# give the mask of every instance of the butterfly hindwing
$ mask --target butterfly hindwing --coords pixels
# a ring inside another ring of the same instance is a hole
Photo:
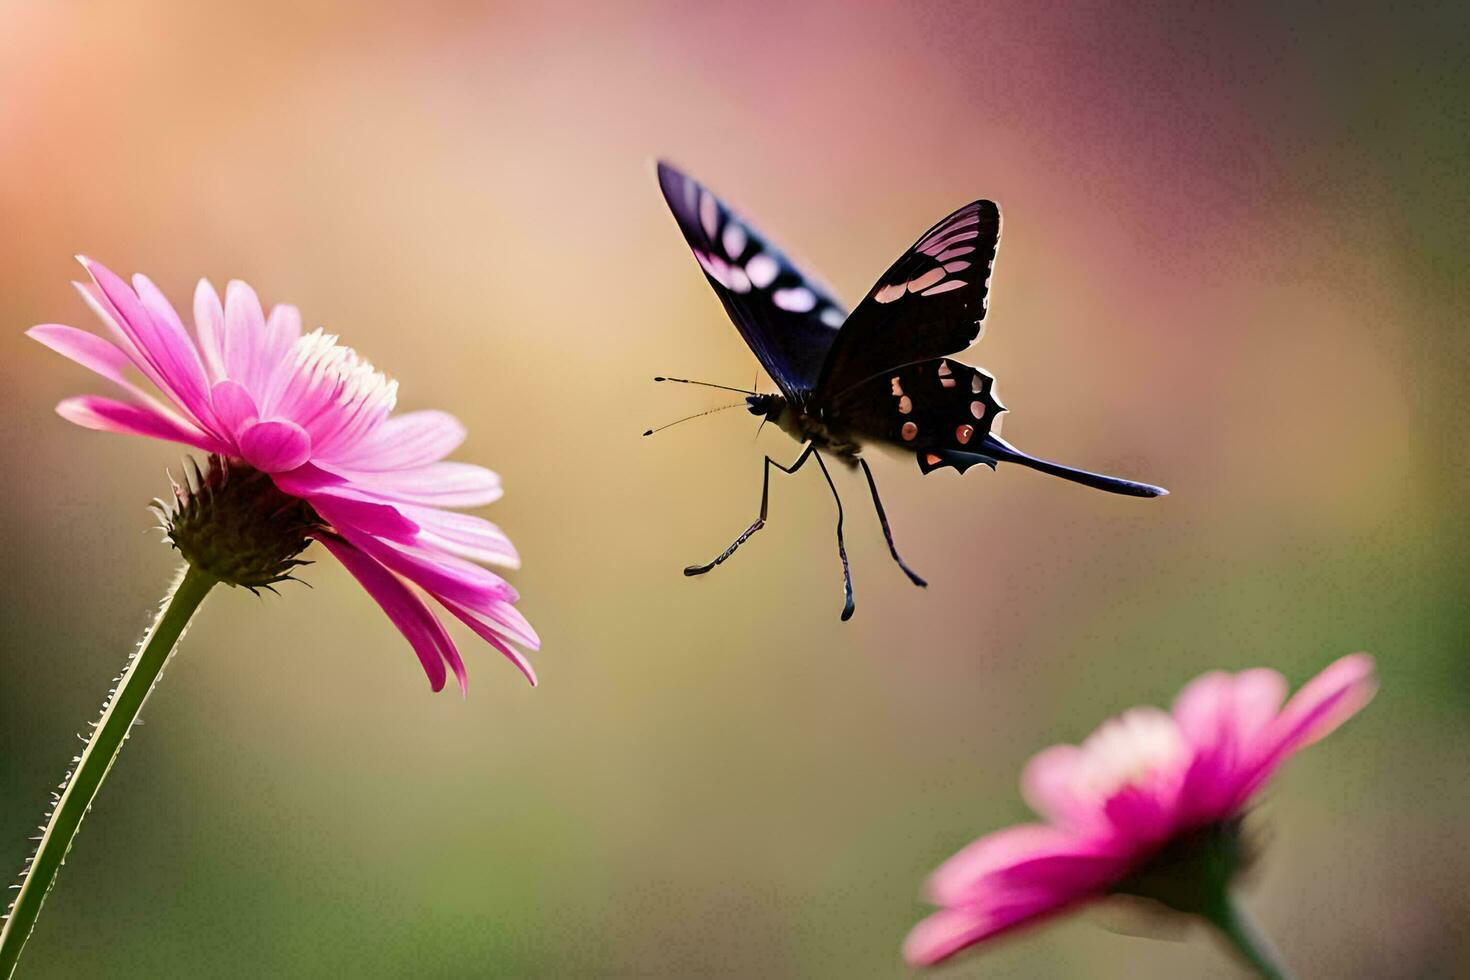
[[[801,272],[779,249],[701,184],[664,162],[658,164],[659,185],[687,242],[730,317],[764,369],[789,398],[803,401],[815,386],[830,347],[848,313],[826,289]]]
[[[859,384],[837,400],[828,413],[833,421],[864,438],[915,452],[923,473],[949,464],[962,472],[975,462],[995,462],[982,454],[986,436],[997,426],[998,415],[1006,410],[996,397],[994,377],[982,370],[945,357],[898,368]]]
[[[978,338],[987,312],[989,283],[1001,231],[1000,209],[991,201],[979,200],[960,208],[932,227],[892,265],[845,322],[830,352],[817,387],[819,399],[831,399],[893,367],[942,357],[965,349]]]

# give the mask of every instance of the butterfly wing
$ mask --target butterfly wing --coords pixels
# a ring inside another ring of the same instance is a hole
[[[831,348],[817,386],[817,403],[830,402],[871,378],[891,375],[894,368],[935,359],[963,350],[979,337],[986,314],[990,278],[1002,228],[999,208],[992,202],[980,199],[957,210],[936,224],[895,262],[845,322]]]
[[[953,466],[961,472],[981,461],[993,466],[996,460],[986,453],[988,435],[999,428],[998,415],[1006,410],[995,395],[993,377],[984,371],[945,357],[897,368],[856,385],[838,399],[829,410],[831,416],[864,441],[880,442],[914,452],[924,474],[942,466]]]
[[[848,313],[826,289],[802,273],[785,255],[704,186],[663,161],[657,167],[661,190],[688,244],[735,325],[764,368],[788,398],[801,402],[813,390],[830,347]]]

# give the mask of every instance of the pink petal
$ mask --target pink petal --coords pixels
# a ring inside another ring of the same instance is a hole
[[[936,905],[956,905],[974,901],[987,887],[989,877],[1010,866],[1046,855],[1071,854],[1077,849],[1079,839],[1071,832],[1045,824],[1023,824],[1009,827],[981,837],[944,862],[929,878],[927,894]]]
[[[434,555],[381,540],[349,528],[337,528],[349,542],[392,570],[413,582],[440,601],[451,600],[478,612],[488,612],[499,602],[515,599],[515,591],[503,579],[476,565],[445,555]]]
[[[1010,929],[1049,916],[1105,892],[1129,873],[1134,854],[1104,837],[1082,837],[1045,825],[1031,824],[1008,828],[980,839],[947,861],[928,882],[932,900],[948,907],[917,926],[905,944],[905,957],[916,966],[933,964],[970,945]]]
[[[1077,767],[1086,758],[1079,747],[1065,744],[1050,747],[1034,756],[1023,771],[1021,786],[1023,797],[1036,813],[1057,824],[1078,827],[1096,823],[1102,816],[1095,803],[1078,797],[1074,790]]]
[[[1357,653],[1339,659],[1302,687],[1261,735],[1259,753],[1252,776],[1242,787],[1242,794],[1253,792],[1291,754],[1325,737],[1370,702],[1377,690],[1373,658],[1367,654]]]
[[[263,346],[265,327],[263,312],[256,293],[247,284],[233,279],[227,285],[224,313],[224,348],[226,376],[240,381],[254,393],[263,393],[265,379],[271,366],[258,356],[258,352]]]
[[[1198,677],[1187,685],[1176,698],[1172,713],[1187,741],[1197,749],[1212,749],[1228,736],[1232,709],[1233,681],[1230,675],[1222,671],[1212,671]]]
[[[1288,688],[1286,679],[1277,671],[1266,668],[1257,668],[1242,672],[1235,677],[1234,705],[1236,740],[1243,750],[1255,744],[1276,716],[1286,696]]]
[[[208,279],[201,279],[197,285],[194,296],[194,308],[195,328],[201,355],[207,374],[211,380],[218,382],[228,377],[224,354],[225,332],[224,312],[219,296]]]
[[[466,434],[463,426],[453,415],[432,410],[406,413],[388,418],[368,435],[333,461],[343,467],[365,471],[400,470],[421,467],[442,460],[462,444]]]
[[[1194,755],[1185,773],[1179,795],[1179,824],[1201,823],[1226,816],[1233,807],[1234,794],[1239,780],[1238,753],[1235,731],[1235,678],[1222,671],[1211,671],[1190,682],[1175,700],[1173,714]],[[1126,799],[1116,806],[1118,819],[1126,823],[1131,819],[1144,820],[1148,816],[1134,812]]]
[[[1196,749],[1230,748],[1243,745],[1254,739],[1276,713],[1286,693],[1286,681],[1277,671],[1259,668],[1232,675],[1217,671],[1206,674],[1189,683],[1176,700],[1173,712],[1182,732]]]
[[[1286,679],[1274,670],[1256,669],[1234,675],[1215,670],[1190,682],[1175,700],[1175,719],[1196,753],[1179,791],[1176,824],[1199,824],[1224,818],[1237,809],[1242,782],[1251,776],[1251,762],[1258,754],[1255,744],[1286,695]]]
[[[1255,754],[1253,746],[1278,709],[1286,691],[1286,681],[1277,671],[1256,668],[1234,676],[1214,671],[1192,681],[1175,701],[1174,716],[1196,753],[1180,791],[1178,820],[1182,823],[1198,823],[1225,818],[1235,809],[1241,782],[1250,775],[1249,764]]]
[[[396,576],[366,555],[342,541],[324,535],[318,539],[348,570],[380,606],[412,646],[435,692],[443,688],[446,678],[445,661],[452,665],[463,692],[466,686],[463,665],[455,646],[442,625],[418,595]]]
[[[72,284],[89,308],[107,328],[114,342],[140,372],[161,391],[173,397],[160,375],[148,359],[141,352],[119,324],[119,316],[110,302],[96,284],[73,281]]]
[[[90,263],[86,268],[113,308],[121,315],[118,324],[163,380],[163,391],[168,391],[183,408],[208,429],[212,420],[206,393],[209,388],[194,340],[164,296],[147,276],[134,275],[131,290],[110,270],[98,263]]]
[[[246,427],[258,420],[259,410],[253,398],[242,384],[233,380],[225,380],[217,383],[211,388],[211,404],[226,434],[237,440]]]
[[[396,387],[388,384],[377,388],[371,393],[352,399],[349,403],[327,401],[327,407],[320,411],[311,406],[313,401],[320,405],[323,398],[331,399],[331,393],[319,386],[313,396],[306,399],[296,408],[306,418],[312,418],[314,438],[322,448],[322,459],[335,460],[340,454],[357,446],[387,419],[396,399]]]
[[[212,416],[207,401],[207,389],[202,365],[193,341],[166,300],[146,277],[135,277],[136,293],[111,271],[98,263],[81,259],[98,290],[109,314],[106,321],[128,339],[131,349],[124,347],[124,352],[134,357],[140,368],[196,422],[207,431],[212,429]]]
[[[301,337],[302,320],[299,310],[294,306],[287,304],[279,304],[273,307],[266,322],[266,333],[268,346],[273,350],[281,351],[288,350]]]
[[[493,523],[472,515],[403,504],[401,510],[422,528],[422,539],[425,544],[469,560],[515,568],[520,566],[518,553],[506,535]]]
[[[439,462],[412,469],[371,472],[359,471],[324,463],[326,468],[343,476],[359,489],[384,499],[432,507],[468,507],[481,506],[499,499],[503,492],[498,475],[488,469],[470,464],[450,462]]]
[[[145,407],[98,396],[82,396],[64,400],[57,405],[56,410],[61,417],[83,427],[100,431],[141,435],[192,446],[207,452],[227,453],[229,449],[212,437],[167,416]]]
[[[206,427],[218,432],[207,395],[209,384],[194,340],[173,307],[159,289],[143,274],[135,274],[133,278],[134,287],[141,302],[153,319],[154,326],[167,353],[160,353],[156,359],[161,371],[183,400],[186,408],[197,416]]]
[[[290,421],[274,419],[251,423],[242,430],[237,440],[241,454],[247,462],[266,473],[284,472],[296,469],[307,461],[311,454],[311,439],[304,429]]]
[[[311,494],[309,501],[320,516],[340,531],[348,529],[375,537],[398,541],[405,544],[412,543],[418,536],[419,526],[390,505],[363,501],[332,494],[329,490]]]
[[[499,652],[521,671],[533,687],[537,686],[538,680],[533,667],[527,658],[506,643],[504,637],[490,624],[463,606],[441,599],[441,604]]]
[[[318,491],[329,488],[339,488],[345,485],[344,479],[326,471],[308,462],[290,471],[271,474],[272,480],[283,493],[302,498],[308,498]]]
[[[1112,795],[1105,803],[1103,808],[1116,832],[1129,842],[1141,845],[1148,845],[1162,841],[1177,829],[1177,790],[1181,781],[1166,778],[1146,785],[1127,785]]]
[[[485,627],[510,640],[532,649],[539,649],[541,644],[540,638],[529,622],[510,601],[496,601],[486,604],[481,610],[472,610],[458,606],[458,611],[473,618]],[[447,602],[446,605],[455,605]]]
[[[1045,896],[1031,896],[1025,899],[996,908],[966,908],[942,909],[922,921],[910,932],[903,945],[903,956],[910,965],[917,967],[933,966],[974,945],[1021,926],[1038,922],[1071,906],[1077,899]]]
[[[159,414],[174,418],[183,425],[183,420],[127,377],[127,371],[134,366],[125,353],[107,340],[85,331],[59,324],[42,324],[28,330],[27,335],[65,357],[123,388],[138,401]]]
[[[933,966],[999,931],[1004,925],[985,912],[960,909],[942,909],[920,922],[905,939],[902,950],[905,961],[915,967]]]

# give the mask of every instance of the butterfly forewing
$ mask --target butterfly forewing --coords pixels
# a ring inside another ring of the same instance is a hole
[[[660,187],[687,242],[727,312],[767,373],[788,397],[802,402],[815,386],[827,353],[848,312],[826,290],[800,271],[780,250],[701,184],[664,162],[657,164]]]
[[[1004,409],[995,394],[993,377],[982,370],[944,357],[898,368],[854,386],[834,403],[830,414],[844,426],[866,440],[880,442],[915,452],[923,472],[979,452]]]
[[[963,350],[978,338],[986,315],[989,283],[1000,235],[1000,211],[992,201],[978,200],[959,209],[935,225],[893,264],[848,318],[831,349],[817,387],[817,401],[836,400],[858,385],[900,366],[934,359]]]

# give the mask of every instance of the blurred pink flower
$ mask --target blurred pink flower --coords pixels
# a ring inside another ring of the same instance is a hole
[[[919,924],[905,940],[904,955],[912,965],[933,965],[970,946],[1113,892],[1139,893],[1192,913],[1198,896],[1180,895],[1198,883],[1189,865],[1199,839],[1227,840],[1229,857],[1239,857],[1238,825],[1246,807],[1287,757],[1331,732],[1365,705],[1377,690],[1370,656],[1354,653],[1329,666],[1283,705],[1287,683],[1274,669],[1255,669],[1232,675],[1217,671],[1200,676],[1181,692],[1171,713],[1150,707],[1135,708],[1103,724],[1079,746],[1057,745],[1034,756],[1021,777],[1023,796],[1046,822],[1017,825],[980,838],[944,863],[928,882],[928,897],[942,909]],[[1205,875],[1229,879],[1240,862],[1228,860],[1229,868],[1206,868]]]
[[[534,684],[536,674],[512,643],[537,649],[537,633],[516,609],[517,593],[508,583],[475,562],[517,567],[519,556],[501,529],[480,518],[445,509],[486,505],[502,496],[498,475],[482,467],[443,460],[465,439],[460,421],[441,411],[417,411],[393,416],[397,387],[355,352],[319,329],[303,335],[299,312],[279,304],[266,317],[254,291],[243,282],[229,282],[223,305],[210,283],[201,280],[194,295],[194,335],[152,281],[138,274],[130,287],[104,266],[80,257],[93,282],[76,286],[110,331],[113,342],[65,325],[34,326],[29,336],[121,387],[125,400],[93,396],[70,397],[56,407],[61,417],[87,428],[170,440],[241,462],[268,475],[281,492],[307,502],[321,521],[312,533],[364,587],[409,641],[436,692],[446,684],[446,664],[465,689],[465,669],[458,650],[425,597],[431,597],[507,658]],[[129,368],[135,368],[165,396],[162,402],[134,382]]]

